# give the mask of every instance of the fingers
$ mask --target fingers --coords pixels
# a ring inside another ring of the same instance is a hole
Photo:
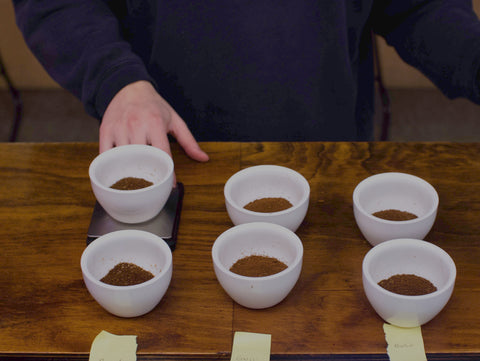
[[[149,135],[149,144],[162,150],[166,152],[173,158],[171,152],[170,143],[168,139],[167,133],[163,132],[153,132],[153,133]]]
[[[108,120],[104,117],[101,124],[99,131],[99,153],[101,153],[114,147],[115,145],[115,141],[114,134],[108,130],[109,127]]]
[[[208,154],[202,150],[185,123],[176,113],[172,121],[171,134],[176,138],[178,142],[182,147],[188,156],[193,159],[200,162],[205,162],[209,160]]]
[[[115,124],[111,124],[108,118],[104,118],[101,125],[99,133],[99,152],[101,153],[116,146],[125,145],[131,143],[129,140],[129,134],[126,128],[119,127],[115,127]]]
[[[101,153],[115,146],[130,144],[150,144],[163,150],[172,156],[168,138],[168,134],[172,134],[183,148],[188,156],[197,161],[203,162],[208,161],[209,157],[200,147],[183,120],[168,103],[168,102],[159,95],[149,82],[140,81],[126,86],[115,95],[107,108],[103,117],[99,135],[99,149]]]
[[[100,131],[99,140],[99,153],[101,153],[114,147],[114,142],[112,138],[104,135],[103,137],[101,132]]]

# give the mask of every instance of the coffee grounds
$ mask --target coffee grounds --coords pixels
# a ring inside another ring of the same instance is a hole
[[[267,197],[263,198],[257,199],[245,205],[244,208],[251,211],[265,213],[278,212],[292,207],[292,205],[287,199],[280,197]]]
[[[119,190],[134,190],[144,188],[153,185],[153,183],[142,178],[130,177],[125,177],[114,183],[110,188],[116,189]]]
[[[381,280],[378,284],[385,289],[391,292],[403,295],[422,295],[431,293],[436,291],[437,289],[430,281],[422,277],[411,274],[400,274],[389,277],[391,278]]]
[[[406,211],[402,211],[393,209],[387,209],[389,210],[384,210],[373,213],[372,215],[386,220],[397,221],[404,221],[413,219],[418,218],[417,215],[414,214]]]
[[[102,278],[101,281],[108,284],[118,286],[128,286],[142,283],[147,281],[153,278],[154,276],[151,272],[147,271],[140,267],[132,263],[122,262],[118,264],[107,273],[107,275]]]
[[[237,274],[244,276],[251,277],[263,277],[272,275],[280,272],[287,268],[288,266],[282,262],[275,258],[266,256],[254,255],[249,256],[245,257],[238,260],[231,266],[230,271]]]

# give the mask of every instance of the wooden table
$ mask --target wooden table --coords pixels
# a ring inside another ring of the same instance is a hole
[[[139,318],[124,319],[113,316],[102,309],[89,294],[83,283],[80,267],[80,257],[86,244],[86,234],[95,201],[88,178],[88,165],[98,152],[98,145],[93,143],[20,144],[4,144],[0,145],[0,256],[0,356],[7,357],[87,359],[93,339],[102,330],[121,335],[137,335],[139,359],[229,359],[235,330],[272,334],[272,360],[388,360],[382,320],[371,308],[364,294],[361,279],[362,258],[371,247],[362,236],[355,223],[352,210],[352,192],[359,181],[375,173],[397,171],[414,174],[430,182],[439,192],[440,204],[436,223],[426,239],[446,250],[456,262],[458,272],[455,290],[446,308],[435,319],[421,327],[429,360],[462,359],[480,360],[480,144],[430,143],[204,143],[203,147],[212,157],[206,165],[192,161],[177,147],[173,148],[177,178],[186,188],[176,250],[173,254],[173,278],[165,297],[153,311]],[[297,233],[304,243],[304,266],[299,281],[289,296],[277,306],[263,310],[246,309],[233,302],[216,281],[211,259],[211,246],[218,235],[232,226],[224,207],[223,186],[230,175],[245,167],[266,163],[286,166],[301,172],[311,184],[310,210]]]

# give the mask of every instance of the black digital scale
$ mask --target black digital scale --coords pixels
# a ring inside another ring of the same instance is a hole
[[[145,222],[133,224],[123,223],[112,218],[103,208],[98,202],[96,202],[87,234],[87,245],[102,235],[115,231],[128,229],[143,230],[155,234],[164,239],[173,252],[176,246],[177,235],[184,193],[184,188],[182,183],[177,183],[177,185],[172,191],[164,207],[157,216],[150,220]]]

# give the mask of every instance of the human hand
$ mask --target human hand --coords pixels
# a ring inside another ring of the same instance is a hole
[[[175,137],[188,156],[197,161],[203,162],[208,161],[209,157],[200,147],[183,120],[167,102],[158,94],[153,86],[148,81],[139,81],[126,86],[117,93],[108,106],[103,117],[99,133],[99,148],[100,153],[115,146],[130,144],[149,144],[165,151],[171,156],[170,144],[167,135],[170,134]]]

